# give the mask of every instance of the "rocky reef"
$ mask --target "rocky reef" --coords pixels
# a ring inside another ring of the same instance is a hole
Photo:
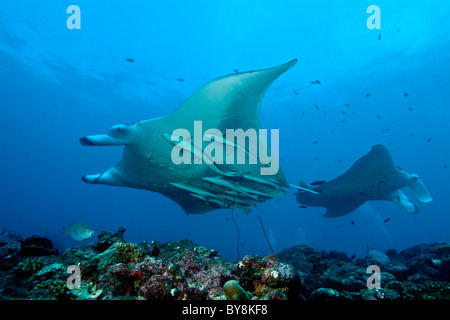
[[[176,241],[165,243],[154,242],[130,243],[125,241],[123,235],[126,229],[120,228],[116,233],[100,232],[97,242],[69,249],[61,253],[54,249],[49,240],[38,236],[33,236],[22,241],[0,242],[0,299],[110,300],[118,299],[179,300],[223,300],[230,299],[253,300],[382,300],[450,299],[450,245],[442,243],[422,244],[409,248],[398,253],[394,250],[388,251],[389,261],[383,264],[371,257],[352,260],[345,253],[333,251],[327,252],[304,245],[296,246],[266,257],[256,256],[245,256],[236,263],[231,263],[221,258],[218,252],[195,244],[188,240]],[[379,287],[368,289],[369,265],[380,265]]]

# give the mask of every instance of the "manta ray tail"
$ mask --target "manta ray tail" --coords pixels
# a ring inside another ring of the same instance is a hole
[[[297,189],[312,193],[314,194],[318,194],[318,192],[314,191],[310,189],[309,189],[307,185],[303,183],[305,185],[303,186],[299,186],[292,184],[288,183],[289,186]]]

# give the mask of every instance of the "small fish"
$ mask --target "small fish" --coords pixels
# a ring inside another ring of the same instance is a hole
[[[358,192],[358,195],[365,196],[367,196],[367,193],[363,192]]]
[[[314,157],[315,160],[320,161],[320,158],[316,157]]]
[[[412,112],[413,110],[413,108],[412,107],[408,107],[408,110]]]
[[[235,73],[239,73],[239,72],[237,69],[233,69],[234,74]]]
[[[296,95],[298,95],[298,92],[295,90],[293,90],[293,93]]]
[[[346,103],[345,105],[344,103],[345,106],[350,108],[351,106],[351,105]]]
[[[320,84],[322,83],[318,80],[314,80],[316,81],[311,81],[310,84]]]
[[[324,116],[327,116],[327,111],[323,110]]]
[[[346,112],[344,111],[339,112],[344,115],[346,115]]]
[[[383,118],[381,116],[377,115],[376,116],[377,118],[381,120]]]
[[[403,95],[404,97],[408,97],[409,95],[406,91]]]
[[[177,78],[176,80],[180,82],[184,82],[184,79],[182,78]]]
[[[379,34],[378,40],[381,40],[381,34]]]
[[[410,133],[410,134],[408,135],[412,137],[416,135],[414,133]]]
[[[427,142],[431,142],[432,140],[431,136],[430,138],[427,139]]]
[[[131,58],[126,58],[125,60],[128,62],[132,63],[136,61],[135,60]]]
[[[365,97],[370,97],[371,95],[371,93],[366,93]]]
[[[350,260],[353,260],[356,256],[356,254],[353,254],[350,258]]]
[[[356,223],[352,220],[351,223],[353,225]]]
[[[316,144],[320,141],[315,140],[317,141],[313,141],[313,144]]]
[[[300,205],[299,208],[306,209],[304,208],[308,208],[308,207],[304,205]]]
[[[314,105],[317,110],[320,110],[319,106],[315,104]]]
[[[391,220],[391,218],[388,218],[384,220],[384,224],[385,223]]]
[[[327,182],[323,180],[319,180],[317,181],[311,182],[310,184],[311,186],[315,186],[320,185],[325,183]]]
[[[68,226],[63,226],[64,228],[64,233],[74,240],[78,241],[82,241],[90,238],[94,235],[95,231],[89,226],[81,222],[76,222]]]

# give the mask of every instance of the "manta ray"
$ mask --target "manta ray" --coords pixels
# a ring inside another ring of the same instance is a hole
[[[260,130],[259,117],[261,102],[266,91],[272,82],[283,73],[296,64],[297,59],[284,64],[263,70],[235,73],[218,78],[200,88],[177,109],[169,114],[158,118],[113,126],[106,134],[85,136],[80,139],[81,144],[87,146],[123,146],[123,154],[118,163],[102,173],[82,176],[82,180],[89,184],[102,184],[142,189],[158,192],[177,202],[186,213],[205,213],[215,209],[236,208],[248,213],[249,207],[273,198],[280,198],[291,185],[287,183],[281,167],[274,175],[261,175],[261,168],[267,167],[250,149],[221,137],[203,135],[203,142],[207,138],[237,151],[244,149],[244,153],[249,161],[243,164],[217,163],[202,153],[201,147],[193,145],[191,140],[186,139],[179,143],[180,136],[173,134],[174,130],[181,128],[193,133],[194,123],[201,121],[203,129],[212,128],[225,133],[227,129]],[[171,156],[173,151],[194,158],[194,163],[181,163],[175,164]],[[267,141],[260,137],[259,146],[267,145]],[[184,148],[174,150],[177,145]]]
[[[296,197],[300,204],[318,207],[325,207],[327,210],[324,216],[330,218],[343,216],[352,212],[367,201],[376,200],[385,200],[390,201],[404,209],[406,212],[414,214],[419,211],[419,207],[404,194],[400,189],[408,186],[420,201],[429,203],[432,199],[426,187],[416,174],[410,174],[400,170],[395,167],[391,156],[386,147],[382,145],[376,145],[371,148],[371,151],[356,161],[348,170],[338,177],[328,182],[321,181],[317,183],[310,189],[318,193],[306,192],[298,189]],[[300,186],[307,188],[308,186],[302,181],[300,181]]]

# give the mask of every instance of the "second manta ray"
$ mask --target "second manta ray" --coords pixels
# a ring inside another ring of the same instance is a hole
[[[359,159],[344,173],[340,176],[330,181],[315,186],[310,190],[318,192],[316,194],[299,190],[297,193],[297,200],[300,204],[304,205],[327,208],[324,217],[339,217],[348,214],[363,204],[367,201],[376,200],[384,200],[391,201],[395,204],[401,207],[409,213],[418,213],[419,207],[398,189],[408,186],[420,201],[429,203],[432,199],[428,191],[425,186],[416,174],[411,174],[398,170],[394,165],[390,154],[386,147],[382,145],[376,145],[372,147],[371,151]],[[300,181],[300,186],[307,188],[308,186],[304,182]]]

